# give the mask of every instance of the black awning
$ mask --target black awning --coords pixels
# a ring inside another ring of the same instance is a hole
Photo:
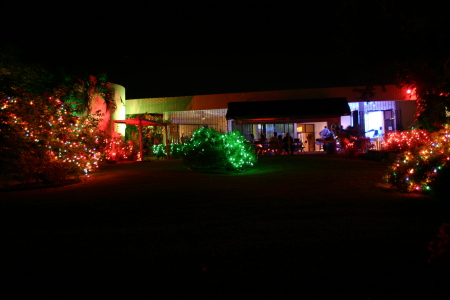
[[[292,121],[295,119],[300,120],[306,120],[313,119],[317,121],[333,119],[346,115],[350,115],[351,112],[346,97],[341,98],[309,99],[290,100],[262,101],[232,102],[228,103],[228,110],[226,116],[227,120],[244,121],[257,120],[261,121],[268,120],[284,120],[288,119]]]

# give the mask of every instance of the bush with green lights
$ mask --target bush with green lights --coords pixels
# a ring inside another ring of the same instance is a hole
[[[403,191],[410,192],[432,192],[438,194],[445,192],[450,178],[450,125],[445,125],[442,129],[431,134],[429,140],[423,145],[421,140],[419,145],[412,143],[408,149],[400,154],[395,162],[389,168],[386,177],[387,182]]]
[[[173,144],[169,144],[169,154],[171,158],[173,158],[177,159],[182,157],[182,153],[183,145],[181,144],[175,143],[171,143]],[[159,145],[155,145],[151,146],[152,153],[158,158],[162,158],[166,157],[166,148],[164,144],[157,144]]]
[[[255,153],[252,148],[239,131],[234,131],[223,134],[214,129],[202,127],[194,132],[190,140],[184,144],[182,156],[183,162],[193,170],[220,172],[240,172],[253,166],[257,160]]]

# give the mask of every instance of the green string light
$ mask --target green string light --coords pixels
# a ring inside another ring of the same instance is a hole
[[[224,134],[210,128],[202,127],[195,131],[190,142],[183,146],[182,154],[184,163],[194,169],[198,169],[231,172],[242,171],[249,167],[253,166],[256,161],[256,156],[251,148],[250,144],[246,143],[240,132],[234,131]]]

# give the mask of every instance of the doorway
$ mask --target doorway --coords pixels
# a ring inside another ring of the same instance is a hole
[[[364,129],[366,137],[374,138],[375,137],[382,135],[384,130],[384,115],[383,111],[372,111],[365,114],[365,118],[364,120],[365,124],[365,128]]]
[[[303,142],[304,151],[315,151],[315,144],[314,139],[315,133],[315,125],[313,124],[297,124],[297,131],[296,138]]]

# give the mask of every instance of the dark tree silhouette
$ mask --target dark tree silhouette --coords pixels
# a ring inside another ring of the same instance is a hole
[[[436,130],[442,127],[448,119],[446,111],[450,106],[449,64],[450,60],[450,25],[447,20],[447,12],[450,5],[431,1],[416,6],[406,1],[341,1],[340,9],[338,13],[340,17],[340,25],[336,33],[336,41],[341,57],[352,71],[355,82],[366,86],[390,84],[395,83],[400,86],[409,86],[414,90],[418,98],[416,118],[417,123],[427,129]]]

